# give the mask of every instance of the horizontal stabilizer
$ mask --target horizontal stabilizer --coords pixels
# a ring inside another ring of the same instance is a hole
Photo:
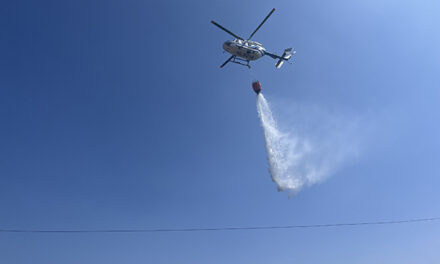
[[[292,56],[292,55],[296,53],[294,50],[292,54],[292,48],[287,48],[289,49],[285,49],[282,55],[279,59],[275,66],[277,67],[275,68],[279,68],[285,63],[283,62],[289,60]]]
[[[285,62],[281,59],[276,63],[275,67],[276,65],[276,68],[280,68],[284,63]]]

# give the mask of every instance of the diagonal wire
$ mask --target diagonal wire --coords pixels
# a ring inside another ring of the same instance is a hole
[[[343,227],[356,226],[390,225],[395,224],[413,223],[422,222],[439,221],[440,217],[434,217],[432,218],[423,218],[399,220],[385,221],[363,222],[341,223],[318,224],[306,225],[297,225],[263,226],[253,226],[231,227],[222,227],[200,228],[181,228],[147,229],[91,229],[69,230],[55,230],[33,229],[0,229],[0,233],[147,233],[170,232],[188,232],[211,231],[229,231],[252,230],[262,230],[285,229],[315,228]]]

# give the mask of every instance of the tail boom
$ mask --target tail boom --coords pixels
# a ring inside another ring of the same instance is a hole
[[[276,68],[280,68],[284,63],[284,61],[288,61],[292,56],[292,55],[296,53],[296,51],[293,51],[292,53],[292,48],[286,48],[281,56],[267,52],[265,54],[273,58],[274,59],[278,59],[278,61],[275,66]]]

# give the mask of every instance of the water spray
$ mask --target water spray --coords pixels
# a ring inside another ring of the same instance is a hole
[[[303,123],[290,126],[284,131],[280,130],[272,112],[270,105],[264,96],[261,92],[261,86],[259,82],[253,82],[253,88],[257,95],[257,109],[258,113],[264,133],[265,145],[271,178],[276,184],[279,191],[286,191],[291,195],[295,194],[304,187],[320,182],[332,173],[343,163],[348,159],[357,155],[357,142],[350,135],[356,134],[352,127],[350,126],[351,122],[338,122],[323,134],[306,133],[298,130],[305,125]],[[333,122],[329,119],[340,120],[336,117],[331,117],[325,116],[325,118],[310,117],[316,119],[320,125],[325,127],[327,122]],[[301,120],[298,116],[295,120]]]

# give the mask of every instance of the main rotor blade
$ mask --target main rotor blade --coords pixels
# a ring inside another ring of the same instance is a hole
[[[229,61],[235,57],[235,55],[233,55],[225,61],[220,67],[221,68],[223,68]]]
[[[210,22],[226,32],[238,39],[242,40],[244,39],[240,37],[235,34],[222,26],[214,21],[212,21]]]
[[[270,12],[260,24],[249,37],[248,40],[250,40],[254,35],[266,21],[272,14],[275,10],[275,8],[273,8]]]

